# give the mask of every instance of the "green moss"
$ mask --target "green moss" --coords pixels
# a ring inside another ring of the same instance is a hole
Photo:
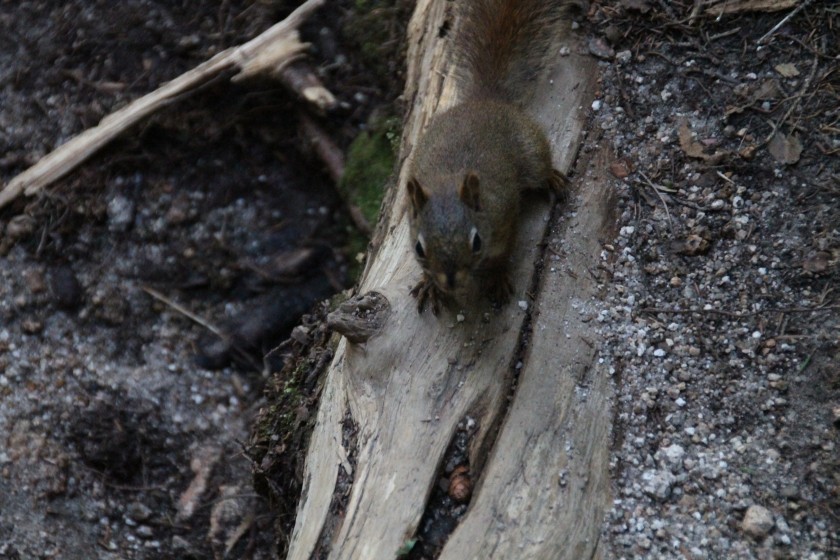
[[[371,226],[376,225],[384,192],[394,170],[396,152],[400,136],[399,119],[393,118],[382,119],[368,130],[361,133],[353,142],[348,151],[344,175],[339,186],[343,198],[350,204],[358,207],[364,217]],[[348,244],[345,252],[351,263],[350,275],[356,279],[362,270],[362,263],[357,260],[356,256],[367,252],[368,237],[352,227],[348,233]]]
[[[384,191],[384,187],[393,171],[395,158],[394,138],[399,138],[397,118],[385,120],[380,128],[362,132],[353,142],[348,151],[344,175],[341,181],[340,189],[346,199],[360,208],[364,216],[371,225],[376,223]]]

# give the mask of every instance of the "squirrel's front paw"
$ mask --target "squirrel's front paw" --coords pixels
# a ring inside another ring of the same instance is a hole
[[[428,301],[431,305],[432,312],[436,317],[439,313],[442,296],[440,291],[431,279],[424,273],[420,281],[411,289],[410,294],[417,299],[417,307],[418,313],[422,313]]]

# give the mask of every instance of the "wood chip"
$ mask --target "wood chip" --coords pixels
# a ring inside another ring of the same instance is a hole
[[[803,148],[799,140],[794,136],[786,135],[778,131],[770,141],[768,145],[768,151],[778,162],[790,165],[798,162]]]
[[[794,64],[790,63],[782,63],[774,66],[774,69],[781,75],[786,78],[795,77],[800,75],[799,71]]]
[[[611,173],[617,178],[622,179],[626,178],[634,169],[633,163],[625,159],[619,159],[611,163],[609,168]]]
[[[723,2],[707,8],[706,13],[714,15],[740,13],[760,11],[763,12],[772,12],[779,11],[791,8],[797,4],[797,0],[727,0]]]

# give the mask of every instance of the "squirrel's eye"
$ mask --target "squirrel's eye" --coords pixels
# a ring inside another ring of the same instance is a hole
[[[472,236],[472,249],[473,253],[477,253],[481,250],[482,242],[476,228],[473,228],[471,232]]]
[[[415,246],[415,250],[417,255],[420,259],[424,259],[425,257],[425,253],[421,240],[418,239]]]

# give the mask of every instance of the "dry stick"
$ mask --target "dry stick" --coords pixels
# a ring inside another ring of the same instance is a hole
[[[769,31],[756,42],[760,45],[768,41],[771,36],[780,28],[787,22],[802,10],[810,4],[812,0],[805,0],[800,4],[785,17],[780,21]]]
[[[318,125],[315,121],[304,115],[301,119],[301,131],[310,143],[318,156],[325,164],[330,175],[334,182],[339,185],[344,174],[345,166],[345,159],[342,150],[334,143],[325,130]],[[367,236],[371,235],[373,229],[358,205],[352,202],[346,194],[339,188],[338,193],[344,201],[349,214],[357,229]]]
[[[305,47],[298,39],[297,28],[308,15],[323,4],[326,0],[307,0],[284,20],[276,24],[260,35],[245,44],[227,49],[186,73],[106,117],[95,127],[79,134],[43,158],[36,164],[11,180],[0,192],[0,209],[23,193],[29,197],[47,185],[64,176],[132,125],[170,103],[179,96],[198,87],[226,71],[238,68],[241,73],[247,75],[267,70],[277,71],[300,54]]]
[[[334,109],[338,103],[335,97],[323,84],[313,69],[301,61],[287,66],[277,76],[285,87],[297,94],[308,103],[315,106],[321,113]]]
[[[792,113],[799,105],[802,99],[807,92],[816,74],[818,66],[819,58],[815,56],[812,68],[799,93],[795,96],[795,100],[783,117],[778,121],[772,125],[772,131],[759,146],[763,146],[769,143],[776,134],[781,126],[785,123]]]
[[[308,142],[325,165],[332,180],[337,184],[341,181],[345,170],[345,160],[343,151],[335,144],[325,130],[321,127],[312,119],[305,115],[302,115],[300,123],[301,125],[300,130]]]
[[[668,207],[667,203],[661,193],[659,189],[647,176],[644,172],[640,171],[638,172],[644,180],[648,186],[652,188],[659,198],[663,205],[670,228],[672,233],[674,232],[674,228],[673,224]]]
[[[211,332],[224,340],[230,339],[222,330],[203,318],[195,314],[183,306],[173,301],[151,287],[141,285],[141,289],[154,298],[170,307],[194,322],[206,328]]]

